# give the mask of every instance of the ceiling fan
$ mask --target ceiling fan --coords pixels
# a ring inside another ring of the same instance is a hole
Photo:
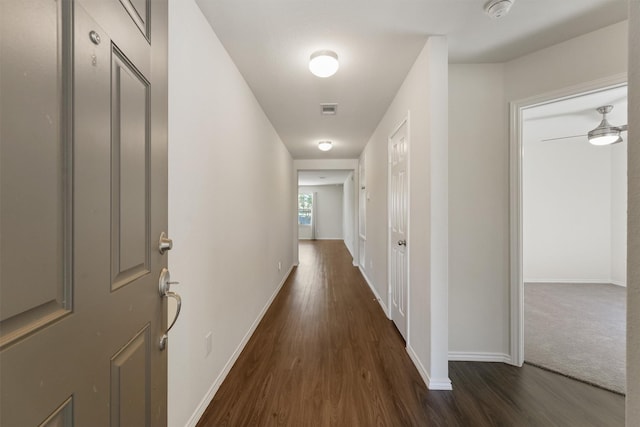
[[[614,144],[622,141],[621,132],[627,131],[628,125],[612,126],[607,120],[606,115],[612,111],[613,107],[612,105],[607,105],[596,108],[596,109],[603,117],[601,123],[594,129],[590,131],[585,135],[577,135],[547,139],[543,139],[542,142],[545,142],[564,139],[587,136],[590,143],[593,145],[601,146]]]

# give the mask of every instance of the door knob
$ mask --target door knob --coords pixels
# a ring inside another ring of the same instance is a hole
[[[172,249],[173,244],[172,239],[168,238],[165,233],[166,232],[162,232],[160,236],[158,245],[158,249],[161,254],[163,254],[167,251]]]
[[[399,246],[406,246],[406,240],[399,240],[398,243]]]

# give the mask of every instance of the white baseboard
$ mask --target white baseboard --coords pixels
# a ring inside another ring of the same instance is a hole
[[[622,281],[617,281],[613,280],[612,279],[611,284],[623,287],[627,287],[627,286],[626,282]]]
[[[271,296],[231,356],[220,373],[207,392],[184,427],[195,427],[198,422],[213,399],[216,393],[240,355],[242,351],[255,331],[258,325],[291,273],[295,265],[292,265],[289,270]]]
[[[358,264],[354,256],[354,253],[352,249],[349,245],[346,240],[343,240],[343,242],[348,251],[351,256],[353,261],[352,262],[355,267],[358,267]]]
[[[359,268],[360,272],[363,277],[377,300],[381,306],[384,312],[385,316],[389,317],[389,312],[385,303],[369,279],[362,267],[358,265],[357,267]]]
[[[615,284],[621,286],[626,286],[625,282],[615,281],[608,279],[525,279],[524,283],[538,284],[536,283],[545,284],[551,284],[555,283],[564,284]]]
[[[450,378],[438,379],[431,379],[429,374],[422,364],[419,358],[411,346],[407,344],[406,350],[410,358],[414,364],[425,384],[429,390],[452,390],[452,384]]]
[[[511,364],[512,360],[510,355],[502,353],[476,352],[448,352],[448,361],[461,361],[484,362],[497,362]]]
[[[343,239],[344,244],[353,259],[354,254],[353,256],[353,251],[351,247],[349,245],[346,240]]]

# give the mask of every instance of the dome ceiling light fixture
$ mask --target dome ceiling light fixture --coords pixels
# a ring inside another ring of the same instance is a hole
[[[336,53],[330,50],[321,50],[313,53],[310,57],[309,66],[309,70],[315,75],[322,78],[330,77],[336,73],[339,67],[338,57]]]
[[[318,144],[318,149],[322,151],[328,151],[332,149],[332,142],[330,141],[320,141]]]
[[[613,109],[613,105],[605,105],[607,106],[598,107],[597,111],[603,115],[600,125],[594,129],[588,132],[588,139],[591,144],[599,146],[612,144],[621,142],[622,140],[620,133],[627,130],[627,125],[617,126],[612,126],[607,120],[606,116]]]
[[[484,9],[486,14],[492,18],[495,19],[501,18],[507,14],[512,6],[514,0],[490,0],[485,4]]]

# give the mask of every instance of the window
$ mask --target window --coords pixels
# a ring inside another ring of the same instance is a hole
[[[312,194],[308,193],[300,193],[298,197],[298,221],[300,225],[311,225],[312,217],[312,210],[313,198]]]

